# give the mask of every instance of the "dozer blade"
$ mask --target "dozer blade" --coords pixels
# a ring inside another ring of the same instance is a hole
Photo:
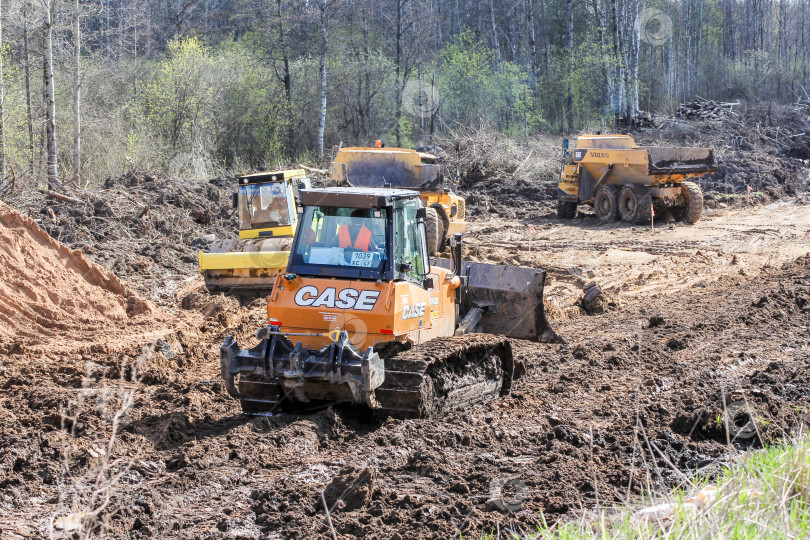
[[[372,408],[379,408],[373,391],[384,382],[385,370],[383,359],[370,347],[363,354],[354,347],[345,331],[339,332],[337,339],[318,351],[307,350],[300,341],[294,343],[276,327],[269,326],[258,330],[257,337],[261,341],[251,349],[241,350],[233,336],[228,336],[220,351],[221,374],[230,395],[241,400],[245,412],[256,404],[270,408],[283,398],[291,402],[304,403],[318,400],[364,404]],[[236,375],[240,375],[240,386],[236,384]],[[264,387],[257,390],[257,385]]]
[[[469,262],[462,262],[462,275],[469,275],[466,291],[462,291],[462,313],[466,312],[475,307],[482,308],[484,312],[480,322],[482,332],[535,341],[555,343],[562,342],[561,338],[551,329],[545,314],[543,296],[546,272],[538,269]],[[437,259],[435,265],[452,270],[452,262],[447,259]]]

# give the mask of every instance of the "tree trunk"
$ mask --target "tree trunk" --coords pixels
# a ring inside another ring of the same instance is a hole
[[[43,37],[44,77],[46,108],[46,115],[45,124],[47,144],[47,161],[48,185],[51,190],[57,190],[60,186],[58,175],[56,128],[56,118],[52,44],[52,26],[56,0],[43,0],[45,8],[45,14],[43,22]]]
[[[490,9],[490,13],[491,29],[492,30],[494,47],[496,54],[496,61],[499,65],[501,61],[501,53],[496,23],[495,16],[495,12],[493,0],[490,0],[489,5]]]
[[[324,137],[326,116],[327,100],[327,82],[326,59],[328,44],[327,13],[326,15],[327,4],[323,1],[321,1],[317,4],[320,11],[320,26],[322,42],[320,64],[321,99],[319,121],[317,140],[317,150],[318,156],[321,160],[324,155]]]
[[[81,154],[81,111],[80,106],[81,78],[80,67],[81,45],[80,22],[80,0],[75,0],[74,7],[75,11],[74,16],[74,89],[73,104],[74,112],[73,155],[74,175],[73,179],[76,184],[80,186]]]
[[[5,140],[5,114],[4,91],[3,68],[3,62],[2,53],[3,45],[2,32],[3,28],[2,21],[2,0],[0,0],[0,185],[4,184],[6,178],[7,170]]]
[[[534,0],[528,0],[527,21],[529,32],[529,51],[531,59],[531,70],[530,83],[534,102],[533,106],[536,111],[541,106],[538,79],[538,72],[539,68],[538,59],[536,34],[534,22]]]
[[[635,0],[635,10],[634,15],[631,21],[632,25],[628,24],[628,27],[634,29],[629,33],[633,36],[631,42],[633,44],[632,55],[633,66],[632,79],[632,91],[633,95],[631,104],[629,104],[630,109],[628,115],[628,124],[635,124],[635,114],[639,107],[639,78],[638,74],[639,68],[640,36],[639,32],[635,31],[635,23],[638,19],[639,15],[639,9],[638,0]]]
[[[396,146],[401,148],[401,128],[402,106],[402,91],[405,84],[401,81],[402,69],[402,38],[403,32],[402,9],[407,0],[396,0],[396,49],[395,72],[395,132]]]
[[[295,155],[295,146],[293,120],[293,109],[291,79],[290,66],[285,37],[285,29],[283,25],[282,4],[282,0],[277,0],[278,29],[283,65],[283,84],[284,84],[288,126],[287,143],[289,155]]]
[[[28,31],[28,9],[29,5],[26,1],[22,7],[23,31],[23,51],[24,71],[26,98],[27,124],[29,141],[29,166],[32,172],[34,168],[34,155],[35,151],[34,140],[34,131],[31,92],[30,62]]]
[[[566,110],[568,115],[567,122],[566,131],[573,129],[573,118],[574,70],[574,40],[573,9],[573,4],[572,0],[566,0],[566,43],[568,50],[569,61],[568,72],[569,83],[568,88],[568,93],[566,101]]]

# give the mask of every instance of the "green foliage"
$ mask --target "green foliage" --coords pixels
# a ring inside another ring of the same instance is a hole
[[[218,84],[217,93],[222,99],[212,111],[214,131],[216,135],[216,152],[226,166],[232,165],[239,158],[249,163],[265,165],[283,161],[285,156],[285,138],[291,125],[293,110],[287,108],[283,87],[270,69],[266,66],[254,61],[255,53],[246,43],[231,43],[223,48],[215,57]]]
[[[327,140],[349,140],[364,145],[382,137],[392,141],[395,122],[395,111],[392,98],[395,94],[394,65],[390,58],[379,48],[369,49],[368,56],[363,47],[358,50],[338,46],[328,60],[329,83],[328,88],[328,118],[333,120],[327,123]],[[319,89],[317,80],[312,82]],[[414,117],[403,119],[413,121]],[[313,122],[317,123],[317,118],[313,117]],[[401,130],[405,129],[407,125],[402,125]]]
[[[491,127],[508,132],[519,129],[528,115],[537,123],[542,117],[537,111],[527,109],[535,103],[526,97],[530,90],[528,85],[529,75],[526,69],[507,61],[497,62],[495,52],[478,39],[471,30],[465,30],[442,49],[440,56],[440,74],[439,85],[443,115],[455,124]]]
[[[182,148],[192,151],[204,135],[212,126],[210,112],[216,95],[213,74],[214,62],[209,52],[198,38],[192,37],[185,38],[181,37],[169,41],[166,59],[160,62],[153,78],[146,87],[141,99],[142,113],[149,125],[167,140],[173,150]]]
[[[692,98],[794,101],[803,96],[810,70],[805,39],[808,24],[803,3],[777,3],[769,10],[742,13],[733,2],[605,1],[573,2],[573,70],[571,66],[565,2],[533,2],[534,44],[528,26],[527,3],[493,3],[502,59],[497,61],[487,9],[460,11],[443,0],[436,2],[405,2],[402,14],[400,82],[395,79],[397,18],[378,6],[332,2],[327,9],[329,41],[325,141],[327,152],[341,144],[368,144],[381,137],[390,145],[398,128],[403,145],[412,146],[461,127],[481,128],[521,138],[547,131],[571,133],[585,128],[614,129],[614,113],[624,113],[638,88],[640,109],[673,113],[679,103]],[[152,23],[134,26],[124,2],[86,13],[82,61],[83,175],[98,182],[131,166],[124,156],[134,157],[134,166],[195,175],[217,174],[219,169],[260,168],[295,162],[315,149],[320,112],[320,13],[315,2],[208,2],[205,9],[190,9],[176,26],[165,18],[160,2],[146,1],[140,8]],[[43,165],[41,43],[28,25],[34,143],[29,142],[20,17],[12,17],[4,34],[6,153],[13,170],[23,171],[32,163],[38,175]],[[71,163],[73,66],[72,47],[56,45],[57,144],[61,163]],[[636,18],[652,7],[671,21],[672,35],[657,43],[640,42],[637,80],[619,78],[620,70],[637,59],[632,48]],[[397,113],[398,84],[414,85],[419,73],[425,87],[435,83],[440,104],[435,115],[414,113],[412,88],[406,87],[401,114]],[[65,36],[69,17],[57,16],[58,35]],[[285,58],[291,74],[290,97],[284,86]]]
[[[26,168],[28,163],[33,157],[29,155],[29,142],[27,122],[27,109],[23,84],[23,71],[12,62],[12,52],[8,43],[4,43],[0,52],[3,60],[4,98],[3,106],[4,112],[5,131],[4,135],[6,156],[7,162],[17,167],[15,173],[20,173]]]

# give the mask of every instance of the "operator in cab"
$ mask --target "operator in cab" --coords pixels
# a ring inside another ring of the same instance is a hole
[[[338,247],[343,248],[351,248],[365,252],[372,251],[377,251],[377,247],[374,242],[372,235],[372,231],[366,227],[365,222],[367,216],[365,210],[356,209],[351,212],[349,223],[339,227],[337,236],[339,243]]]

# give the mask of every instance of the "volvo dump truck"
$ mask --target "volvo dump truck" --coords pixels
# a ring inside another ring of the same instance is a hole
[[[276,275],[286,268],[293,235],[298,221],[298,208],[297,199],[299,190],[311,186],[304,170],[284,170],[258,173],[239,177],[237,190],[233,196],[233,206],[238,215],[239,229],[239,240],[218,240],[213,242],[209,252],[199,254],[199,265],[209,291],[227,291],[231,292],[260,291],[272,288]]]
[[[703,206],[703,194],[699,185],[688,180],[716,170],[713,152],[710,148],[639,147],[630,135],[585,135],[578,138],[572,152],[568,150],[567,139],[564,143],[564,161],[558,192],[557,211],[560,218],[572,218],[576,216],[578,204],[593,205],[597,218],[603,222],[619,220],[636,223],[649,223],[654,212],[671,211],[674,218],[693,224],[701,218]]]
[[[447,239],[458,233],[465,234],[467,229],[465,200],[454,193],[448,180],[443,173],[443,168],[434,155],[410,149],[377,147],[341,148],[331,165],[330,177],[338,186],[349,187],[401,188],[418,191],[427,209],[425,219],[427,232],[428,250],[431,255],[445,250]]]
[[[426,212],[418,192],[399,189],[351,188],[325,188],[302,191],[303,213],[295,236],[286,272],[278,276],[267,304],[268,324],[257,331],[258,344],[243,351],[230,335],[221,348],[221,374],[229,394],[240,400],[243,411],[253,413],[334,403],[360,404],[386,415],[421,417],[495,398],[509,391],[513,370],[512,348],[508,337],[549,342],[560,341],[547,322],[543,304],[544,270],[463,262],[460,233],[450,239],[452,260],[428,258]]]

